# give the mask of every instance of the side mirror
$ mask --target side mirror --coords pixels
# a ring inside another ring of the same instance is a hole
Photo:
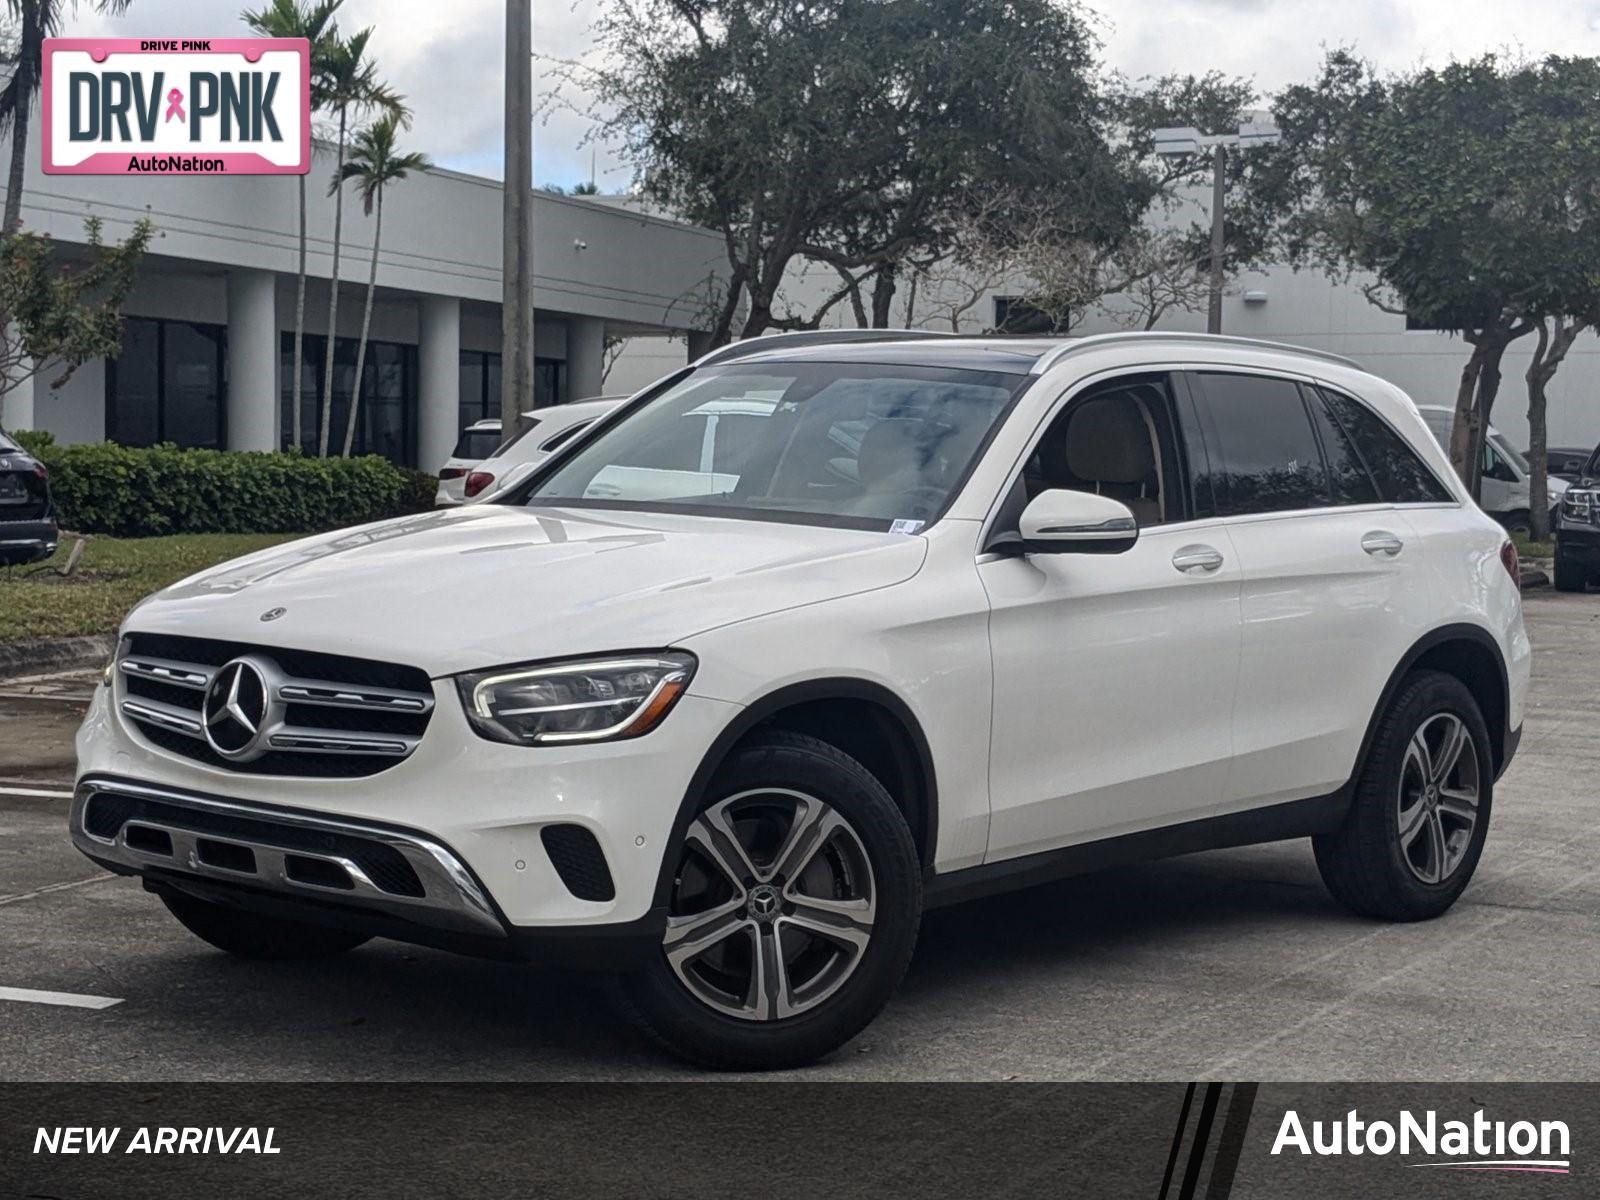
[[[1052,489],[1041,493],[1026,506],[1019,520],[1021,548],[1026,553],[1069,553],[1114,554],[1128,551],[1137,541],[1139,528],[1132,511],[1120,501],[1091,493],[1065,489]]]

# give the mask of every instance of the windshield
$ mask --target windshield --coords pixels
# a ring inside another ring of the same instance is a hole
[[[996,372],[882,365],[804,362],[732,365],[699,370],[646,403],[579,450],[530,492],[525,503],[785,518],[805,522],[884,530],[897,520],[919,527],[938,516],[1026,377]]]
[[[1515,466],[1520,474],[1524,476],[1531,474],[1531,467],[1525,456],[1514,448],[1502,435],[1497,432],[1490,435],[1490,440],[1499,453]]]

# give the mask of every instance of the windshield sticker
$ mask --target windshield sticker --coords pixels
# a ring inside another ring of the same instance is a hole
[[[897,519],[892,522],[889,532],[894,534],[911,535],[918,533],[925,525],[925,521],[910,519]]]

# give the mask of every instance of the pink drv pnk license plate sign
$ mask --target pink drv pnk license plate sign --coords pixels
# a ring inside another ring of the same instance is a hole
[[[52,174],[202,175],[306,173],[310,164],[309,43],[304,39],[246,38],[192,39],[110,39],[56,38],[45,40],[42,82],[43,171]]]

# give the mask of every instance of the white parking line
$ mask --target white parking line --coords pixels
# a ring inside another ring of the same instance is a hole
[[[7,987],[0,987],[0,1001],[13,1001],[100,1010],[122,1003],[123,999],[90,995]]]
[[[0,895],[0,906],[16,903],[60,891],[72,889],[116,878],[112,873],[107,872],[79,880],[66,881],[47,885],[25,893],[5,895]]]
[[[50,799],[71,799],[73,793],[54,790],[20,787],[0,786],[0,795]]]

